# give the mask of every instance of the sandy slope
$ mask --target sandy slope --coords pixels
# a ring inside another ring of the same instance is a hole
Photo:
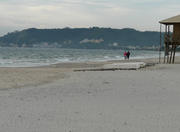
[[[65,71],[61,69],[63,66],[67,68],[67,65],[60,66],[61,68],[57,68],[58,66],[40,68],[26,68],[4,69],[0,68],[1,78],[1,88],[7,85],[6,79],[3,83],[2,79],[3,71],[8,75],[3,79],[10,78],[15,82],[19,82],[26,83],[23,85],[20,83],[21,89],[8,89],[0,90],[0,130],[3,132],[123,132],[167,132],[171,131],[176,132],[180,131],[180,82],[180,67],[179,63],[174,65],[158,65],[157,66],[135,71],[120,71],[72,72],[70,69],[65,72]],[[9,88],[15,85],[12,83],[14,85],[8,85]],[[77,64],[75,68],[80,68]],[[87,64],[83,64],[87,67]],[[45,81],[52,80],[49,82]],[[26,81],[28,79],[31,81]]]

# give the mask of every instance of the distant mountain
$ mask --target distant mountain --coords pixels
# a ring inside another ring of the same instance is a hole
[[[0,46],[7,47],[51,47],[72,48],[77,48],[98,49],[100,48],[105,49],[116,49],[125,47],[134,48],[156,48],[159,44],[159,32],[147,31],[144,32],[135,30],[135,29],[126,28],[122,29],[118,29],[104,28],[94,27],[92,28],[75,28],[53,29],[39,29],[33,28],[27,29],[20,31],[16,31],[3,36],[4,37],[0,37]]]

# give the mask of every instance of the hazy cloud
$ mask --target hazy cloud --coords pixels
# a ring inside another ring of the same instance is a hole
[[[159,28],[158,21],[165,18],[179,14],[180,4],[179,0],[127,0],[68,0],[0,0],[0,27],[1,31],[0,34],[4,34],[15,29],[19,30],[21,29],[34,27],[39,28],[53,28],[74,27],[90,27],[95,26],[106,27],[119,28],[130,27],[135,28],[139,30],[158,30]]]

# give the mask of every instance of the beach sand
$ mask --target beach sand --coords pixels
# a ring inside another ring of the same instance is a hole
[[[52,65],[47,67],[27,68],[0,68],[0,130],[3,132],[122,132],[171,132],[169,131],[180,132],[180,80],[180,58],[177,57],[176,64],[172,65],[166,64],[157,64],[153,66],[137,70],[98,71],[72,72],[76,69],[93,68],[101,68],[104,64],[121,63],[128,61],[118,61],[82,63],[68,63]],[[157,62],[157,59],[149,59],[147,60],[132,60],[129,62]]]

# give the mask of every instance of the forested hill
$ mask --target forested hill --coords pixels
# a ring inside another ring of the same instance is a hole
[[[158,46],[159,42],[159,32],[146,31],[144,32],[128,28],[123,29],[119,29],[103,28],[94,27],[92,28],[75,28],[53,29],[37,29],[33,28],[27,29],[20,31],[16,31],[0,37],[0,46],[5,46],[10,47],[8,46],[19,47],[51,47],[72,48],[95,48],[93,49],[100,48],[107,49],[112,48],[131,47],[151,47]]]

